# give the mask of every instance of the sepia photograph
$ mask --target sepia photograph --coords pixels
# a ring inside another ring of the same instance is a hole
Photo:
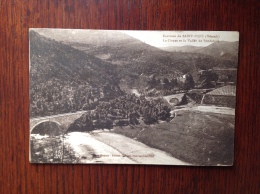
[[[30,106],[30,163],[102,164],[133,164],[166,165],[213,166],[233,166],[234,153],[235,112],[239,38],[239,33],[234,31],[147,31],[115,30],[59,29],[47,28],[32,28],[29,30]]]

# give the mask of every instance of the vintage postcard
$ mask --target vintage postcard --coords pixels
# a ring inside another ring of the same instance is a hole
[[[30,163],[41,163],[130,164],[171,165],[214,166],[233,166],[234,134],[237,72],[238,58],[239,33],[232,31],[127,31],[105,30],[53,29],[36,29],[29,29],[30,65]]]

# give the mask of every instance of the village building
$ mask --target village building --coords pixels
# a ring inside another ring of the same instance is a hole
[[[235,108],[236,98],[236,86],[228,85],[216,89],[209,92],[204,95],[202,100],[201,104],[206,104],[220,106]]]

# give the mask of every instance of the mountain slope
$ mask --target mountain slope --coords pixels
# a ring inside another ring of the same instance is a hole
[[[228,60],[237,62],[238,58],[238,41],[234,42],[231,42],[222,41],[218,42],[215,42],[205,47],[198,47],[192,46],[186,45],[188,46],[174,47],[176,46],[168,47],[161,47],[162,50],[170,52],[180,52],[193,53],[197,53],[210,56],[224,60]]]
[[[238,59],[238,46],[239,42],[238,41],[234,42],[229,42],[222,41],[218,42],[215,42],[206,47],[195,50],[194,52],[199,53],[205,54],[211,56],[227,60],[237,61]]]
[[[190,71],[196,71],[199,69],[209,69],[217,67],[220,68],[236,68],[237,64],[235,59],[236,49],[236,44],[230,46],[225,44],[214,44],[207,47],[199,47],[185,46],[181,48],[183,50],[176,52],[170,52],[154,47],[134,38],[127,35],[118,35],[114,34],[113,42],[98,44],[89,42],[88,44],[82,43],[68,43],[73,47],[82,50],[87,53],[95,56],[103,60],[117,65],[122,66],[128,70],[128,72],[134,72],[139,74],[150,74],[157,73],[162,74],[169,73],[173,73],[181,74]],[[119,37],[118,39],[114,38]]]
[[[194,52],[194,51],[199,49],[203,47],[200,47],[187,45],[185,46],[176,46],[164,47],[160,47],[160,49],[165,51],[172,52],[185,52],[187,53]]]
[[[119,80],[118,80],[114,66],[95,57],[87,54],[72,47],[42,36],[32,30],[30,32],[30,112],[32,117],[58,114],[78,111],[82,109],[83,105],[93,103],[98,99],[103,98],[114,98],[122,93],[118,85]],[[106,88],[107,93],[104,92],[103,88]]]
[[[190,71],[195,71],[198,69],[209,69],[214,67],[225,68],[234,68],[238,65],[234,61],[226,60],[229,59],[228,54],[237,53],[234,51],[227,48],[230,48],[222,43],[218,45],[212,44],[212,46],[200,48],[200,47],[185,46],[181,48],[183,52],[170,52],[151,46],[120,31],[106,30],[65,30],[43,29],[36,29],[44,36],[53,38],[77,49],[81,50],[102,60],[123,67],[120,71],[124,73],[123,69],[127,69],[128,73],[146,74],[161,73],[159,74],[172,73],[181,74]],[[226,49],[221,55],[227,57],[218,57],[219,54],[215,53],[213,48]]]
[[[86,54],[99,59],[106,63],[114,64],[116,67],[114,74],[117,74],[120,81],[126,77],[130,76],[130,80],[138,80],[140,75],[149,75],[173,77],[181,76],[185,73],[191,73],[195,80],[195,82],[198,78],[198,71],[202,69],[208,69],[217,68],[222,69],[237,68],[237,62],[233,60],[227,60],[217,56],[213,51],[216,46],[212,45],[211,53],[204,53],[202,49],[206,49],[207,47],[203,48],[197,47],[182,47],[188,52],[169,52],[152,46],[119,31],[108,31],[86,30],[50,30],[46,29],[42,31],[37,29],[38,32],[45,36],[50,37],[72,47],[85,52]],[[224,45],[218,45],[218,48],[228,47]],[[228,53],[224,54],[227,58]],[[198,53],[194,51],[199,49]]]
[[[54,78],[59,79],[79,81],[85,82],[87,81],[93,83],[100,83],[111,82],[111,74],[113,74],[113,65],[105,62],[93,56],[89,55],[84,52],[80,51],[69,46],[50,39],[44,37],[33,31],[30,31],[30,48],[31,70],[30,68],[31,74],[30,75],[34,82],[32,84],[39,81],[43,82],[47,79]],[[37,79],[33,76],[37,75]]]

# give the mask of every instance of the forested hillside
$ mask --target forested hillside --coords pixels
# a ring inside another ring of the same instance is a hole
[[[44,116],[58,113],[62,113],[80,110],[84,104],[90,101],[94,102],[98,98],[112,98],[122,93],[117,84],[119,82],[114,66],[95,57],[87,54],[72,47],[42,36],[33,31],[30,31],[30,90],[31,116]]]

